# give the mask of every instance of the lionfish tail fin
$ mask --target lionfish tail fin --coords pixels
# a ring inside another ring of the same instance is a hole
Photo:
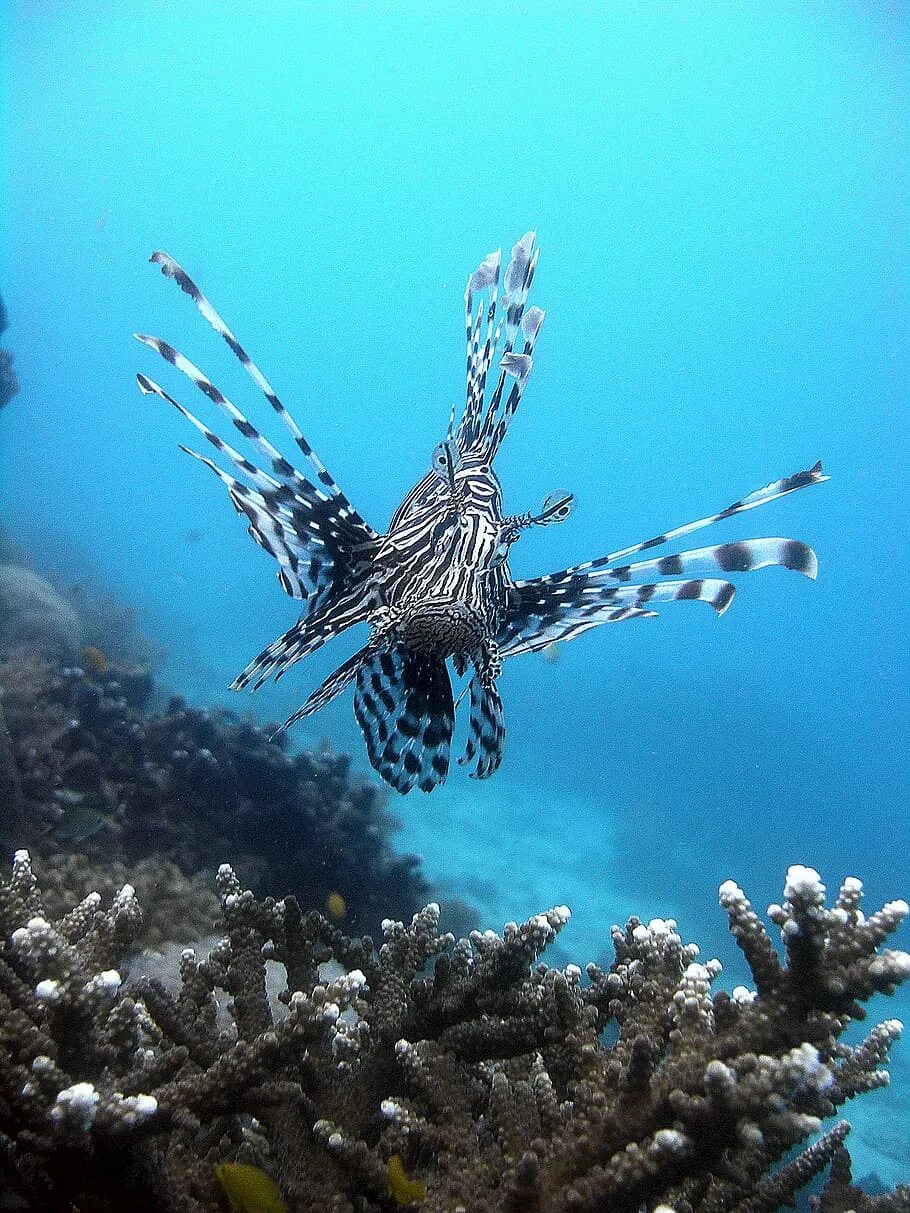
[[[448,772],[454,713],[451,685],[445,661],[428,654],[413,652],[401,643],[375,650],[357,667],[354,703],[355,716],[364,736],[371,764],[385,781],[403,795],[416,787],[427,793],[446,780]]]

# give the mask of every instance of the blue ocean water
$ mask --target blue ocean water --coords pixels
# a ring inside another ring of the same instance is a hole
[[[576,912],[564,948],[583,961],[607,944],[609,923],[631,913],[679,916],[684,933],[738,972],[714,893],[731,876],[762,906],[779,897],[787,863],[813,864],[832,887],[847,873],[863,877],[871,906],[909,893],[909,617],[904,567],[910,512],[908,418],[908,13],[904,4],[479,4],[105,3],[15,0],[3,8],[5,160],[0,278],[22,392],[1,415],[3,522],[67,577],[96,577],[139,608],[142,627],[168,650],[161,677],[186,696],[283,719],[349,650],[342,642],[246,703],[223,689],[245,662],[296,617],[267,556],[254,550],[215,480],[175,449],[191,436],[176,413],[136,392],[134,373],[161,369],[129,334],[150,330],[176,343],[258,421],[270,421],[237,365],[184,296],[145,263],[153,248],[167,248],[195,276],[266,372],[358,509],[381,530],[407,488],[422,475],[463,385],[463,281],[486,253],[536,226],[542,251],[533,298],[548,311],[527,393],[498,465],[509,510],[529,510],[556,486],[576,491],[580,506],[566,526],[527,534],[513,551],[513,572],[525,577],[578,562],[719,509],[750,490],[822,459],[832,481],[712,530],[703,542],[766,534],[804,538],[820,555],[816,584],[775,568],[740,578],[736,603],[720,621],[699,604],[668,605],[659,619],[599,630],[567,645],[554,665],[532,656],[506,667],[507,754],[496,778],[475,784],[459,768],[435,795],[398,801],[401,848],[421,852],[431,879],[479,905],[488,926],[566,901]],[[296,732],[303,745],[327,735],[369,769],[346,696]],[[908,1120],[906,1043],[894,1055]]]

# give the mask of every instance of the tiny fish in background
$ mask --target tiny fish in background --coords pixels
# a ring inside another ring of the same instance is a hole
[[[68,846],[77,847],[92,838],[102,830],[111,828],[112,818],[100,808],[90,802],[86,803],[86,795],[64,787],[55,793],[55,799],[60,809],[60,815],[48,829],[59,842]]]
[[[107,657],[97,646],[88,645],[83,648],[82,655],[83,668],[89,676],[101,677],[109,671],[109,663]]]
[[[387,1189],[389,1194],[398,1206],[404,1206],[421,1202],[426,1196],[426,1188],[422,1181],[410,1179],[407,1174],[401,1156],[394,1153],[389,1159],[387,1165]]]
[[[540,649],[540,653],[545,662],[550,665],[555,665],[559,662],[562,650],[560,641],[552,641]]]
[[[306,603],[306,611],[289,630],[266,647],[231,684],[233,689],[257,689],[356,623],[369,623],[371,639],[324,681],[281,728],[317,711],[354,682],[354,709],[374,769],[398,792],[431,791],[447,778],[455,711],[448,661],[460,678],[471,670],[468,737],[461,763],[475,762],[473,777],[486,778],[500,766],[505,733],[498,679],[504,659],[551,648],[598,625],[652,617],[657,603],[691,600],[708,602],[719,615],[729,607],[735,591],[731,581],[711,574],[744,572],[776,564],[815,578],[816,554],[801,541],[785,538],[748,539],[624,564],[627,558],[825,480],[820,464],[773,482],[716,513],[590,561],[539,577],[515,582],[509,568],[510,547],[530,528],[561,523],[571,514],[575,497],[563,489],[546,495],[539,511],[506,516],[493,463],[523,396],[544,312],[526,305],[537,262],[534,231],[515,243],[500,287],[501,253],[491,253],[469,277],[465,295],[466,403],[457,427],[453,408],[446,436],[432,454],[429,470],[403,499],[384,534],[372,528],[342,492],[264,376],[198,287],[168,254],[156,251],[150,259],[191,298],[202,315],[227,344],[278,416],[313,471],[307,477],[294,467],[191,361],[158,337],[135,335],[191,380],[227,417],[260,458],[261,468],[225,442],[144,373],[137,376],[140,390],[171,403],[237,471],[232,476],[207,457],[181,446],[220,478],[255,541],[278,561],[278,580],[287,594]]]
[[[229,1200],[233,1213],[287,1213],[287,1207],[274,1180],[262,1169],[251,1164],[237,1163],[218,1163],[214,1168],[217,1177]]]

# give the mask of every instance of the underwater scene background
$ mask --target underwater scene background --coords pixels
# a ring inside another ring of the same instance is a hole
[[[554,652],[507,663],[501,682],[508,732],[503,767],[482,783],[458,767],[433,795],[389,796],[382,853],[363,838],[382,802],[346,695],[291,731],[290,750],[312,756],[311,781],[352,779],[362,805],[339,828],[346,857],[311,906],[361,908],[350,929],[376,931],[385,892],[402,916],[426,893],[459,916],[452,930],[502,927],[564,902],[573,912],[548,960],[610,963],[610,924],[669,917],[723,965],[728,986],[749,978],[715,902],[720,882],[736,879],[759,910],[779,900],[788,864],[813,866],[833,893],[845,875],[862,877],[870,907],[910,893],[908,493],[908,12],[904,4],[554,4],[20,3],[2,7],[5,172],[0,281],[20,391],[0,414],[5,564],[46,576],[82,623],[75,656],[42,669],[51,682],[95,651],[100,665],[146,666],[153,679],[136,703],[239,714],[224,727],[239,754],[246,726],[285,719],[354,646],[339,640],[251,698],[227,692],[227,683],[297,615],[216,483],[176,448],[195,437],[175,411],[136,391],[135,372],[148,371],[210,423],[215,412],[131,338],[134,331],[159,333],[199,364],[273,440],[282,434],[240,367],[183,296],[146,262],[153,249],[168,249],[193,276],[258,362],[357,508],[380,531],[428,461],[464,388],[463,282],[486,253],[536,227],[541,253],[532,299],[547,311],[527,392],[497,464],[509,513],[533,508],[556,485],[576,492],[580,506],[566,525],[525,535],[509,558],[518,578],[560,569],[714,511],[767,482],[822,460],[831,482],[712,529],[710,543],[768,533],[805,539],[820,557],[816,583],[773,568],[742,579],[726,616],[683,602],[633,626],[596,630]],[[849,1107],[854,1175],[910,1181],[910,1068],[905,1040],[891,1054],[892,1085]],[[57,835],[58,851],[103,861],[108,811]],[[183,821],[160,854],[220,839],[215,798],[202,827]],[[235,861],[241,880],[266,879],[221,849],[195,864],[200,873]],[[115,653],[120,606],[134,610],[134,648]],[[901,994],[871,1019],[910,1013]],[[246,833],[292,828],[266,815]],[[7,602],[25,592],[7,573]]]

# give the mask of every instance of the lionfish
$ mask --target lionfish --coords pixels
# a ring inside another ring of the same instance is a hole
[[[474,763],[472,776],[483,780],[498,769],[506,733],[498,681],[504,660],[573,638],[598,625],[654,617],[654,604],[692,600],[707,602],[719,616],[729,607],[735,592],[731,581],[710,574],[744,572],[776,564],[815,578],[818,560],[806,543],[786,538],[749,539],[630,562],[626,559],[824,480],[821,464],[770,483],[718,512],[592,560],[528,580],[514,580],[509,567],[510,548],[526,530],[564,522],[574,507],[574,494],[560,490],[546,496],[539,511],[505,516],[500,484],[493,465],[525,390],[544,311],[526,305],[538,258],[533,230],[514,245],[500,285],[501,251],[488,255],[468,279],[465,295],[466,401],[457,426],[452,408],[446,437],[433,452],[429,469],[405,497],[382,534],[352,506],[255,363],[195,283],[168,253],[156,251],[150,259],[191,298],[207,322],[223,338],[291,435],[312,471],[300,472],[193,363],[165,341],[137,333],[137,337],[190,379],[227,417],[260,458],[258,465],[229,445],[144,373],[137,376],[140,390],[168,401],[232,465],[233,475],[200,453],[181,447],[219,477],[255,541],[278,561],[278,580],[287,594],[307,605],[297,622],[259,653],[231,684],[232,689],[258,688],[354,625],[368,623],[371,637],[318,687],[280,729],[309,716],[354,683],[354,710],[373,767],[397,792],[431,791],[447,778],[456,707],[447,662],[461,678],[470,670],[470,707],[467,742],[460,763]]]

